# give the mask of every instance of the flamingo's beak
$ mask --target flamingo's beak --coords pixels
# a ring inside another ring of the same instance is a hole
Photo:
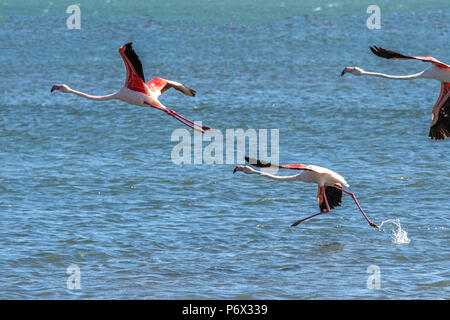
[[[233,174],[237,171],[237,167],[236,167],[233,172]]]
[[[55,85],[51,88],[50,92],[52,92],[57,89],[57,86]]]

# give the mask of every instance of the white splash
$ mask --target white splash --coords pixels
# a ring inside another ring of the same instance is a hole
[[[406,231],[402,229],[400,222],[400,219],[397,219],[393,220],[387,220],[383,221],[379,227],[381,231],[384,224],[389,224],[391,225],[392,241],[393,243],[398,244],[406,244],[410,243],[411,240],[408,238],[407,233]]]

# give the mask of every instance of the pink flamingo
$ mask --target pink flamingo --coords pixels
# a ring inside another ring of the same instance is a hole
[[[378,228],[376,224],[370,221],[360,206],[355,196],[352,192],[345,190],[341,186],[349,187],[349,186],[343,177],[335,172],[326,168],[314,165],[295,164],[289,165],[283,165],[277,166],[257,160],[246,157],[245,160],[252,165],[256,167],[275,168],[301,170],[302,172],[298,174],[287,176],[282,176],[274,175],[261,171],[253,169],[251,166],[243,166],[239,165],[234,169],[233,173],[240,171],[249,174],[257,174],[272,179],[280,181],[301,181],[309,183],[314,183],[318,184],[318,191],[317,198],[321,212],[297,221],[292,224],[292,227],[296,226],[302,222],[319,215],[328,213],[337,206],[341,206],[342,196],[342,192],[344,192],[352,197],[357,206],[370,226]]]
[[[160,78],[154,78],[146,84],[141,63],[131,44],[133,43],[128,43],[119,48],[119,52],[124,62],[126,69],[126,78],[125,85],[117,92],[108,95],[100,96],[94,96],[74,90],[65,84],[60,84],[54,85],[51,89],[51,93],[55,90],[65,93],[71,93],[89,99],[99,101],[104,101],[116,99],[135,105],[143,107],[152,107],[161,110],[191,128],[203,132],[210,129],[208,126],[201,126],[171,110],[166,107],[158,101],[158,97],[168,89],[173,88],[183,93],[188,96],[195,97],[195,91],[177,82]]]
[[[442,140],[446,137],[450,137],[450,66],[441,62],[433,57],[409,56],[406,56],[399,53],[374,46],[370,48],[373,53],[380,57],[392,60],[405,60],[414,59],[432,63],[431,67],[428,68],[421,72],[415,74],[402,76],[387,75],[387,74],[372,72],[367,72],[357,67],[347,67],[341,72],[342,77],[345,73],[350,73],[356,76],[372,76],[398,80],[406,80],[424,78],[437,80],[441,82],[441,89],[439,97],[432,110],[432,118],[429,136],[431,139]]]

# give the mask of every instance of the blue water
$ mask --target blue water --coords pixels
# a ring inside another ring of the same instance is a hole
[[[0,2],[0,221],[0,299],[450,299],[449,210],[450,140],[435,142],[428,138],[431,109],[439,94],[439,82],[423,80],[403,82],[347,76],[341,79],[340,73],[346,65],[393,74],[412,74],[427,66],[419,61],[387,61],[372,55],[367,47],[375,45],[413,55],[430,55],[450,63],[449,31],[450,9],[449,1],[378,1],[382,11],[381,30],[367,29],[366,1],[175,1],[165,2],[80,1],[81,30],[67,30],[65,9],[73,2],[17,1]],[[157,110],[135,107],[118,101],[98,102],[48,91],[55,82],[92,94],[108,94],[123,86],[125,69],[116,49],[132,40],[149,79],[155,75],[182,82],[198,92],[194,99],[172,90],[161,96],[161,101],[181,114],[223,131],[228,128],[279,129],[280,162],[314,164],[328,167],[344,176],[370,218],[378,224],[387,221],[379,231],[368,226],[350,198],[344,195],[342,207],[290,229],[291,222],[318,212],[315,184],[281,183],[255,176],[232,173],[235,164],[173,164],[170,153],[177,143],[170,140],[172,132],[183,125]],[[80,289],[67,288],[68,266],[77,265],[81,270]],[[381,280],[379,289],[367,288],[370,265],[379,266]]]

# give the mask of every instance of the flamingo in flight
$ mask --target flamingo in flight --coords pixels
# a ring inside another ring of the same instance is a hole
[[[256,170],[250,166],[245,166],[239,165],[234,169],[233,173],[240,171],[249,174],[257,174],[272,179],[280,181],[301,181],[309,183],[314,183],[318,185],[318,189],[317,198],[321,212],[294,222],[290,227],[294,227],[302,222],[319,215],[328,213],[337,206],[341,206],[342,196],[343,192],[351,196],[359,209],[371,227],[378,228],[376,224],[370,221],[360,206],[355,196],[352,192],[345,190],[341,186],[350,187],[343,177],[335,172],[329,169],[314,165],[294,164],[277,166],[258,160],[245,157],[246,161],[253,166],[263,168],[274,168],[300,170],[301,172],[297,174],[288,176],[283,176],[273,175],[262,171]]]
[[[71,93],[89,99],[99,101],[104,101],[116,99],[135,105],[143,107],[152,107],[161,110],[186,125],[195,130],[203,132],[210,129],[208,126],[201,126],[171,110],[166,107],[158,101],[158,97],[168,89],[173,88],[183,93],[188,96],[194,97],[196,92],[180,83],[156,77],[149,82],[145,82],[142,64],[134,50],[131,43],[127,43],[119,48],[119,52],[124,62],[126,69],[126,80],[124,86],[117,92],[102,96],[95,96],[74,90],[65,84],[56,84],[51,88],[51,92],[57,90],[64,93]]]
[[[408,60],[413,59],[431,63],[431,66],[423,71],[415,74],[409,75],[397,76],[374,72],[367,72],[357,67],[347,67],[342,71],[341,75],[348,73],[358,76],[372,76],[398,80],[420,79],[421,78],[437,80],[441,82],[441,90],[437,101],[432,110],[432,119],[429,134],[429,138],[437,140],[442,140],[446,137],[450,137],[450,66],[432,57],[410,56],[406,56],[396,52],[374,46],[370,48],[373,53],[380,57],[392,60]]]

